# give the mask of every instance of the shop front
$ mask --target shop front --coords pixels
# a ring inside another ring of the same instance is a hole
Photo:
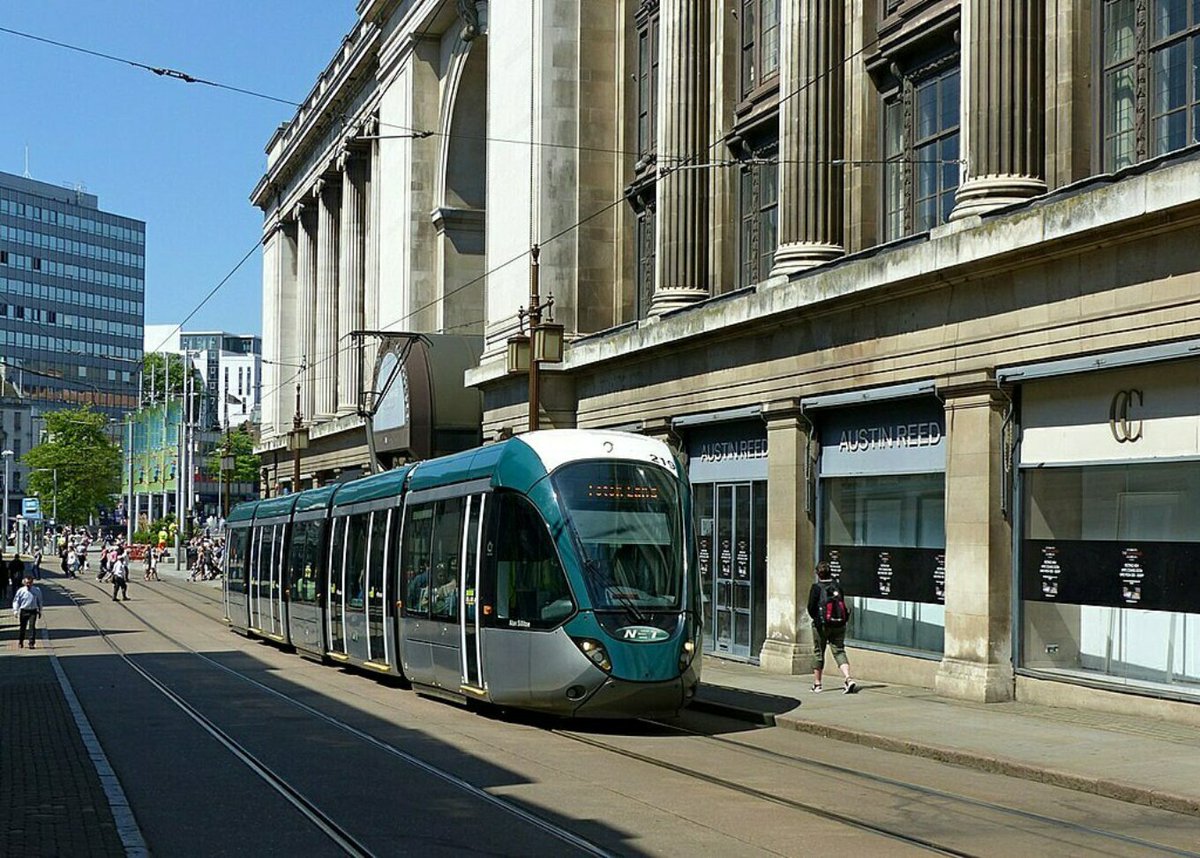
[[[766,634],[767,433],[763,419],[747,411],[722,415],[702,415],[677,418],[672,424],[685,440],[689,477],[693,487],[704,617],[704,651],[722,656],[756,662]]]
[[[945,624],[945,421],[943,404],[931,393],[931,384],[910,389],[812,398],[801,403],[819,438],[817,500],[818,556],[829,563],[851,601],[852,615],[846,638],[855,645],[935,658],[943,652]]]
[[[1008,373],[1020,386],[1018,597],[1018,659],[1021,672],[1172,697],[1200,699],[1200,360],[1139,363],[1155,350],[1141,350],[1088,361],[1092,365],[1130,365],[1081,373],[1078,361],[1043,365]]]

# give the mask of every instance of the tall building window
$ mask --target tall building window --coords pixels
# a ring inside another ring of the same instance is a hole
[[[780,56],[780,0],[741,0],[741,89],[743,97],[751,93],[765,82],[778,75]]]
[[[960,129],[959,68],[955,57],[940,62],[926,73],[912,77],[902,77],[896,90],[884,98],[883,134],[884,176],[883,220],[886,241],[917,232],[924,232],[946,221],[953,208],[960,175]]]
[[[740,221],[739,256],[739,287],[746,287],[766,279],[772,269],[778,242],[778,163],[759,156],[741,166],[739,195]],[[777,152],[777,145],[770,150],[773,155]]]
[[[636,302],[635,311],[638,318],[647,318],[654,291],[656,259],[655,255],[656,227],[655,207],[652,202],[639,212],[636,221]]]
[[[1143,3],[1132,0],[1104,0],[1101,5],[1103,36],[1101,58],[1102,100],[1102,158],[1104,170],[1116,170],[1147,158],[1162,155],[1200,140],[1200,3],[1195,0],[1152,0]]]
[[[638,121],[637,137],[639,158],[643,158],[655,152],[657,140],[657,95],[659,60],[658,38],[659,34],[659,19],[658,0],[643,0],[636,16],[638,46],[637,91]]]

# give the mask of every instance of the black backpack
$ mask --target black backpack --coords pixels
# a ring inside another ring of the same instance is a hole
[[[849,620],[849,610],[839,583],[835,581],[818,581],[817,585],[819,589],[818,604],[818,612],[819,622],[826,627],[844,627]]]

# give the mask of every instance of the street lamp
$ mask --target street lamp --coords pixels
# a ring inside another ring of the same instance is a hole
[[[11,449],[5,449],[0,454],[4,460],[4,499],[3,522],[3,532],[2,543],[4,550],[7,550],[8,543],[9,521],[9,497],[11,461],[14,454]]]
[[[551,316],[555,300],[552,295],[545,301],[541,301],[539,292],[540,282],[539,245],[531,247],[530,292],[529,307],[517,310],[521,332],[507,340],[508,372],[513,373],[528,372],[529,402],[528,431],[536,431],[539,427],[540,384],[539,367],[540,363],[560,363],[563,359],[564,326],[553,322],[552,318],[543,321],[543,311]],[[524,319],[529,318],[529,336],[524,336]]]

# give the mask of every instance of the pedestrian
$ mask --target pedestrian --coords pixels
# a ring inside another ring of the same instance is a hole
[[[146,552],[145,580],[160,580],[157,572],[159,561],[159,552],[156,546],[150,546]]]
[[[43,600],[40,587],[34,585],[32,577],[26,576],[23,580],[23,586],[17,590],[12,603],[13,612],[19,621],[19,628],[18,647],[23,649],[26,627],[29,631],[29,648],[35,648],[36,642],[36,624],[42,613]]]
[[[14,555],[12,559],[2,564],[8,584],[7,593],[15,598],[16,594],[21,586],[25,575],[24,565],[18,555]]]
[[[34,567],[33,572],[36,579],[41,579],[41,566],[43,558],[43,550],[40,545],[34,549],[33,559]]]
[[[815,693],[822,692],[822,678],[825,662],[825,650],[828,646],[843,676],[843,693],[850,694],[856,690],[857,685],[851,677],[849,662],[845,650],[845,633],[850,614],[840,583],[834,579],[829,564],[822,560],[816,566],[816,580],[810,589],[807,608],[812,624],[813,654],[813,682],[811,690]]]
[[[83,574],[88,569],[88,557],[87,553],[88,549],[87,542],[82,537],[76,547],[77,562],[77,566],[79,574]]]
[[[72,578],[76,577],[78,570],[78,554],[72,549],[68,549],[64,556],[64,570],[67,577]]]
[[[112,601],[118,601],[118,592],[120,592],[123,600],[128,600],[127,589],[127,560],[123,554],[117,554],[110,564],[110,578],[113,585],[113,592]]]

